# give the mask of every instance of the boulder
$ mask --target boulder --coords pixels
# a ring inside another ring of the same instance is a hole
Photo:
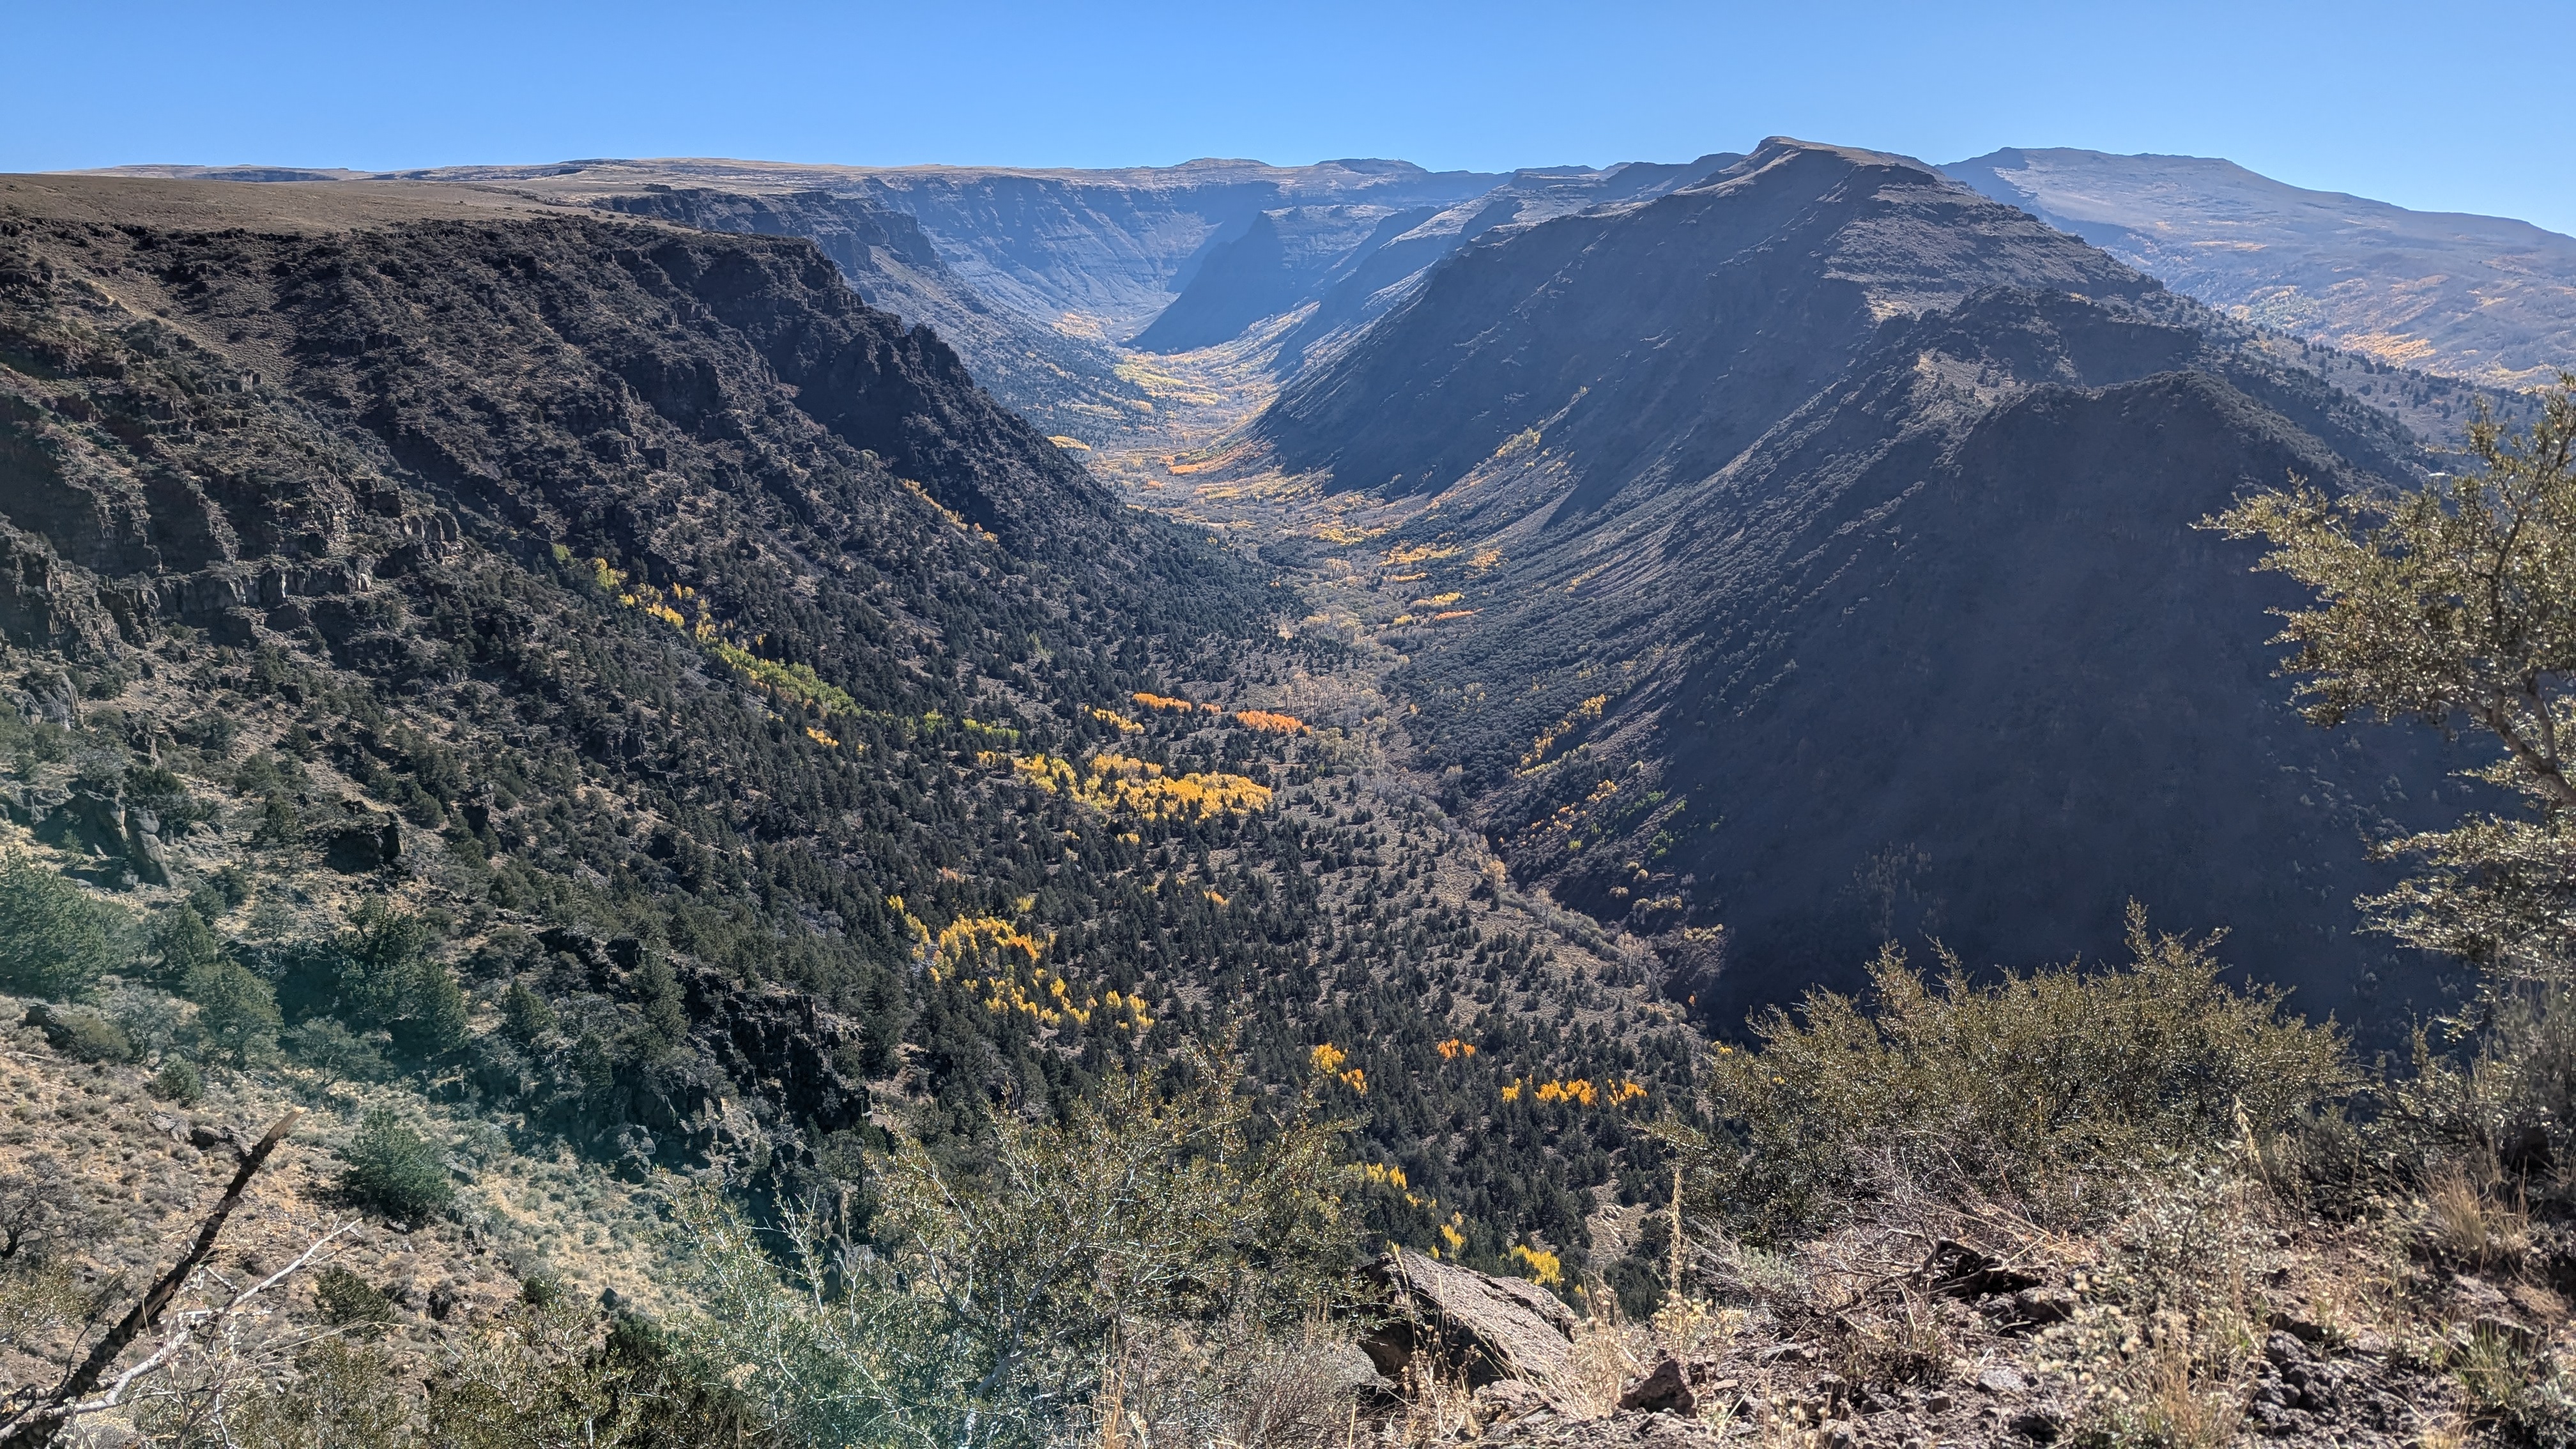
[[[160,820],[154,812],[129,804],[123,815],[124,855],[129,867],[141,882],[156,885],[167,885],[170,879],[168,854],[160,838]]]
[[[1639,1382],[1623,1392],[1618,1401],[1620,1411],[1667,1412],[1688,1417],[1696,1411],[1698,1400],[1683,1364],[1677,1359],[1667,1355]]]
[[[1490,1276],[1401,1249],[1363,1265],[1360,1275],[1380,1291],[1389,1315],[1361,1343],[1380,1375],[1400,1382],[1410,1374],[1455,1375],[1472,1390],[1507,1378],[1528,1383],[1554,1401],[1575,1383],[1572,1349],[1573,1313],[1560,1301],[1528,1281]]]
[[[354,812],[351,818],[332,829],[323,842],[325,863],[331,868],[345,874],[365,874],[397,863],[402,849],[399,825],[393,818]]]

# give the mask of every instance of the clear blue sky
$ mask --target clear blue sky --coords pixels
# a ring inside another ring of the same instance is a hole
[[[0,0],[0,170],[72,169],[134,162],[263,163],[380,168],[610,156],[700,155],[879,164],[926,162],[1097,166],[1237,155],[1285,163],[1374,154],[1445,168],[1684,158],[1782,133],[1951,160],[2013,144],[2224,156],[2291,183],[2425,207],[2513,215],[2576,234],[2576,128],[2563,53],[2576,27],[2576,0],[2465,4],[1979,4],[1327,3],[1295,5],[986,3],[675,5],[655,3],[125,4],[110,0]]]

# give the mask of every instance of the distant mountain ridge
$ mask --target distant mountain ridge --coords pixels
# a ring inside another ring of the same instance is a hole
[[[2232,322],[2083,243],[1904,158],[1775,138],[1733,169],[1643,204],[1566,215],[1464,247],[1344,353],[1290,385],[1249,430],[1246,461],[1418,503],[1416,520],[1376,546],[1405,561],[1426,604],[1395,636],[1432,764],[1456,767],[1463,798],[1519,874],[1661,943],[1687,994],[1720,1027],[1810,981],[1850,982],[1878,938],[1943,939],[1978,966],[2117,948],[2122,901],[2135,895],[2176,925],[2231,927],[2240,959],[2301,990],[2304,1010],[2364,1015],[2425,983],[2390,950],[2351,940],[2351,897],[2383,879],[2362,838],[2454,791],[2430,742],[2385,732],[2315,732],[2289,708],[2264,611],[2286,594],[2190,523],[2246,488],[2299,474],[2351,488],[2420,477],[2427,457],[2414,437]]]
[[[1996,200],[2021,208],[2202,300],[2264,326],[2394,363],[2505,387],[2533,387],[2576,362],[2576,239],[2507,218],[2412,211],[2375,200],[2292,187],[2224,160],[2051,148],[2002,150],[1944,166],[1944,173]]]
[[[1527,224],[1587,208],[1645,199],[1704,178],[1743,158],[1719,152],[1682,165],[1628,163],[1595,170],[1578,168],[1520,170],[1492,189],[1445,208],[1295,208],[1263,213],[1242,235],[1209,255],[1171,305],[1130,343],[1143,351],[1180,351],[1230,340],[1269,318],[1315,304],[1279,341],[1279,373],[1292,374],[1330,340],[1354,334],[1399,300],[1455,248],[1498,227]]]

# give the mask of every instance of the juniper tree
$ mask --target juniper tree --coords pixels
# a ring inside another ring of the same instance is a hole
[[[2201,526],[2271,545],[2256,568],[2286,575],[2315,592],[2315,607],[2280,611],[2305,716],[2325,728],[2362,716],[2484,733],[2502,746],[2500,758],[2470,775],[2519,794],[2528,808],[2519,815],[2479,813],[2449,828],[2387,841],[2386,854],[2420,859],[2429,868],[2391,892],[2361,901],[2375,926],[2413,945],[2462,955],[2509,975],[2564,980],[2576,974],[2576,373],[2562,372],[2527,433],[2510,433],[2482,410],[2468,432],[2469,468],[2413,489],[2331,495],[2306,481],[2250,496]]]

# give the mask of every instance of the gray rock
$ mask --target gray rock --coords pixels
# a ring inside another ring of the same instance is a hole
[[[1976,1380],[1978,1387],[1986,1392],[1998,1395],[2018,1395],[2028,1392],[2028,1381],[2017,1371],[2009,1367],[1998,1365],[1981,1370]]]
[[[127,806],[124,812],[123,827],[124,853],[128,866],[141,882],[157,885],[167,884],[170,879],[168,854],[159,836],[160,821],[155,813],[139,807]]]
[[[1471,1389],[1508,1378],[1531,1383],[1552,1401],[1560,1401],[1573,1384],[1572,1312],[1550,1294],[1523,1280],[1493,1277],[1401,1249],[1363,1265],[1359,1275],[1379,1291],[1393,1315],[1361,1343],[1380,1375],[1400,1381],[1418,1356],[1428,1357],[1438,1370],[1458,1374]]]

